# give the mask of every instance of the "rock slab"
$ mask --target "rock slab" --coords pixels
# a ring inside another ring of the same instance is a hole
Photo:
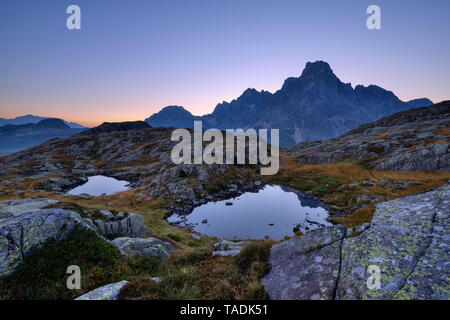
[[[135,238],[121,237],[113,240],[112,243],[125,253],[126,256],[132,256],[136,255],[141,256],[149,256],[157,258],[161,260],[167,259],[174,250],[172,246],[169,242],[165,242],[156,238]]]
[[[89,292],[75,299],[76,300],[118,300],[118,297],[121,290],[128,282],[129,281],[123,281],[106,285]]]
[[[305,236],[282,242],[272,247],[270,257],[271,271],[261,280],[271,299],[441,299],[446,300],[450,299],[449,271],[450,267],[450,184],[440,188],[424,193],[379,203],[370,226],[366,225],[348,231],[342,226],[338,226],[316,229]],[[380,271],[380,288],[368,288],[368,280],[372,275],[369,271],[375,265]]]
[[[82,225],[86,228],[95,231],[89,225],[85,224],[80,215],[72,211],[60,209],[44,209],[29,213],[25,213],[21,215],[4,219],[0,219],[0,276],[5,276],[11,274],[19,264],[23,262],[25,256],[34,250],[41,248],[43,244],[52,239],[60,241],[68,237],[73,228],[77,225]]]

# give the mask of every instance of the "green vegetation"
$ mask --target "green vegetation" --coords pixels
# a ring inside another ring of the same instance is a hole
[[[254,241],[242,250],[238,256],[230,257],[212,256],[210,250],[200,250],[196,252],[178,252],[167,259],[161,266],[159,275],[161,282],[157,284],[149,277],[135,277],[121,290],[120,299],[267,299],[268,297],[259,280],[271,269],[268,260],[271,243],[264,241]]]
[[[138,274],[154,274],[159,267],[160,263],[157,259],[145,257],[127,258],[122,258],[114,246],[102,240],[93,232],[80,227],[76,227],[69,238],[58,243],[51,241],[45,244],[43,248],[35,251],[25,258],[23,263],[9,276],[0,279],[0,299],[18,299],[22,300],[35,299],[73,299],[89,291],[106,284],[129,278]],[[81,290],[67,290],[66,281],[68,276],[66,268],[71,265],[78,265],[81,270]]]

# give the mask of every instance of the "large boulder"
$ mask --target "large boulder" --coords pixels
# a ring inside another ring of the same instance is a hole
[[[116,221],[105,221],[100,219],[93,221],[93,223],[98,233],[102,235],[121,235],[130,237],[134,238],[143,237],[146,235],[145,219],[141,215],[135,214],[129,214],[126,218],[119,219],[119,217],[123,217],[123,213],[114,217],[110,211],[106,210],[101,210],[102,215],[109,220],[112,220],[113,218],[117,218]]]
[[[44,198],[37,199],[25,198],[27,199],[13,200],[2,202],[0,202],[0,219],[20,215],[24,213],[29,212],[35,211],[43,208],[52,204],[58,203],[57,200],[48,199]]]
[[[128,282],[129,281],[123,281],[106,285],[89,292],[75,299],[76,300],[118,300],[118,297],[121,290]]]
[[[228,256],[233,256],[238,255],[241,251],[248,243],[249,242],[243,241],[233,241],[222,239],[221,240],[214,244],[214,248],[213,255]]]
[[[144,237],[146,233],[145,221],[144,219],[141,215],[135,214],[129,214],[127,218],[125,218],[127,222],[128,229],[128,233],[130,237]]]
[[[22,214],[4,219],[0,219],[0,276],[5,276],[11,274],[19,264],[23,262],[25,256],[32,251],[40,248],[48,241],[52,239],[60,241],[68,237],[73,228],[77,225],[81,225],[88,229],[94,230],[84,222],[80,215],[72,211],[60,209],[44,209],[33,212]]]
[[[314,230],[305,236],[282,242],[272,247],[269,260],[272,267],[271,271],[261,280],[271,299],[446,299],[450,299],[450,287],[448,283],[448,271],[450,267],[450,241],[449,232],[450,184],[432,191],[401,198],[378,204],[371,224],[347,230],[341,226],[328,227]],[[380,287],[368,286],[368,280],[377,268],[380,272]]]
[[[156,238],[135,238],[121,237],[113,240],[112,243],[125,253],[126,256],[149,256],[157,258],[161,260],[167,259],[174,250],[172,246],[169,242],[165,242]]]
[[[338,278],[340,266],[340,245],[346,233],[345,227],[338,225],[339,226],[327,227],[313,230],[304,237],[299,237],[279,243],[271,248],[270,261],[272,268],[269,274],[263,278],[262,283],[269,294],[271,299],[332,299],[334,295],[334,291]]]
[[[357,237],[345,239],[342,246],[342,255],[341,276],[337,290],[336,299],[450,299],[450,286],[448,281],[450,266],[450,218],[450,185],[441,188],[421,194],[406,197],[378,204],[370,228]],[[367,272],[369,265],[374,265],[380,268],[381,274],[381,288],[376,290],[369,290],[366,284],[367,278],[371,275]]]

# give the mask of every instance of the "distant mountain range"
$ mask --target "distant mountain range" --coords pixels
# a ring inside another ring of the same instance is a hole
[[[193,128],[193,120],[203,120],[203,128],[233,129],[240,128],[244,129],[255,128],[280,129],[280,146],[288,146],[302,141],[321,140],[336,137],[358,127],[362,124],[373,121],[400,111],[433,105],[432,101],[426,98],[403,102],[392,92],[374,85],[366,87],[359,85],[354,88],[348,83],[343,83],[333,72],[328,63],[321,61],[317,61],[313,63],[308,62],[300,77],[293,77],[286,79],[281,89],[273,93],[251,89],[246,89],[240,97],[230,102],[224,102],[217,105],[213,113],[202,116],[195,116],[180,106],[168,106],[146,119],[147,123],[154,127],[180,127]]]
[[[68,137],[87,129],[85,128],[71,128],[62,119],[56,119],[51,118],[47,119],[43,119],[36,123],[18,124],[20,125],[7,124],[0,127],[0,154],[6,154],[16,152],[26,148],[40,144],[50,139],[64,137]]]
[[[31,115],[26,115],[24,116],[20,116],[12,119],[8,119],[0,118],[0,126],[9,125],[13,125],[32,124],[37,123],[43,120],[48,119],[54,119],[50,117],[43,117]],[[86,128],[79,124],[74,122],[70,122],[63,120],[62,120],[65,124],[71,128],[78,129],[84,129]]]

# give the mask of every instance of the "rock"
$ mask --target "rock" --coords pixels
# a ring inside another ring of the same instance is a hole
[[[124,216],[124,212],[120,212],[116,214],[115,219],[115,220],[119,220],[123,219],[125,215]]]
[[[110,235],[112,234],[112,230],[111,225],[108,221],[106,224],[105,222],[105,235]]]
[[[162,280],[161,281],[160,277],[153,277],[150,279],[156,282],[156,283],[160,283]]]
[[[249,243],[245,241],[238,241],[238,242],[221,239],[220,241],[214,244],[214,248],[213,255],[230,256],[234,256],[240,253],[240,251]]]
[[[122,234],[127,235],[129,234],[128,227],[128,220],[126,219],[124,219],[119,222],[119,233]]]
[[[444,279],[448,278],[448,264],[450,260],[450,245],[448,208],[450,208],[450,185],[429,192],[405,197],[378,204],[370,227],[359,236],[347,239],[343,242],[341,276],[337,290],[337,299],[443,299],[448,300],[450,296],[450,290]],[[365,283],[370,275],[367,270],[370,265],[375,265],[381,269],[381,287],[377,290],[369,290]]]
[[[48,240],[53,239],[57,242],[66,239],[75,226],[79,225],[94,231],[91,226],[85,223],[79,214],[72,211],[60,209],[45,209],[19,215],[0,220],[0,276],[8,275],[14,271],[17,266],[23,262],[23,258],[31,252],[42,247]]]
[[[193,240],[197,241],[201,241],[201,240],[200,236],[193,234],[191,236]]]
[[[201,222],[204,224],[207,224],[208,222],[208,220],[207,219],[203,219]]]
[[[225,202],[226,206],[231,206],[234,204],[231,202],[226,202],[226,204]]]
[[[99,210],[99,213],[105,217],[106,219],[111,220],[115,217],[114,216],[109,210]]]
[[[58,201],[50,199],[42,198],[37,199],[25,198],[27,199],[16,200],[12,200],[4,202],[0,202],[0,219],[20,215],[24,213],[31,212],[38,210],[50,205],[58,203]]]
[[[377,208],[371,223],[345,230],[343,226],[334,226],[313,230],[305,236],[292,239],[272,246],[270,256],[271,271],[261,280],[271,299],[440,299],[449,300],[450,291],[446,282],[450,257],[449,217],[448,210],[450,206],[450,185],[445,186],[425,193],[405,197],[377,204]],[[368,271],[369,266],[379,267],[381,272],[381,285],[379,289],[368,289],[367,280],[371,275]]]
[[[83,218],[83,222],[92,228],[93,230],[97,230],[97,229],[93,222],[90,218]]]
[[[450,101],[444,101],[426,108],[419,108],[397,113],[363,125],[336,138],[327,140],[299,143],[288,148],[286,152],[297,157],[299,162],[306,163],[332,163],[348,159],[355,159],[368,161],[370,166],[376,170],[411,171],[422,171],[429,170],[450,171],[449,133],[442,129],[439,135],[435,132],[442,128],[449,127],[450,111]]]
[[[105,235],[106,228],[105,227],[105,222],[104,224],[103,220],[95,220],[94,223],[97,228],[97,230],[101,235]]]
[[[53,191],[62,191],[81,183],[85,182],[86,178],[85,177],[75,178],[69,177],[71,178],[50,178],[43,182],[47,187],[49,189]],[[50,169],[46,167],[46,170],[51,171],[56,170],[54,169],[48,170]]]
[[[123,219],[128,221],[128,235],[133,238],[144,237],[146,233],[146,229],[145,224],[144,225],[145,220],[141,215],[135,214],[129,214],[127,218]]]
[[[10,173],[8,168],[6,167],[0,167],[0,175],[8,175]]]
[[[358,226],[347,229],[346,236],[347,238],[356,236],[360,234],[364,231],[370,227],[370,223],[365,223],[362,225]]]
[[[191,200],[191,201],[196,199],[195,193],[193,189],[192,188],[188,188],[187,190],[186,188],[186,195],[189,200]]]
[[[113,240],[112,243],[120,249],[128,256],[138,255],[147,256],[151,256],[163,260],[167,259],[174,250],[172,246],[169,242],[164,242],[156,238],[135,238],[121,237]]]
[[[289,240],[273,246],[271,250],[270,261],[272,268],[270,272],[262,279],[262,283],[271,299],[283,300],[286,299],[332,299],[336,282],[338,278],[340,266],[340,257],[339,252],[340,244],[345,234],[345,228],[342,226],[335,226],[319,229],[315,229],[303,237]]]
[[[89,292],[75,299],[76,300],[118,300],[118,297],[121,290],[128,282],[129,281],[123,281],[106,285]]]

